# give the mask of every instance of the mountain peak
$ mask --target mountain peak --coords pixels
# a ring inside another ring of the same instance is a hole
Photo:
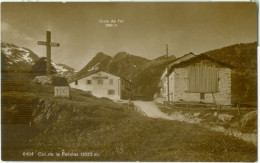
[[[154,59],[154,61],[159,61],[170,60],[174,60],[177,58],[173,55],[169,55],[169,57],[165,56],[167,55],[163,55],[161,56],[160,56]]]
[[[100,57],[107,56],[111,57],[110,56],[102,52],[98,52],[95,57]]]
[[[131,55],[127,53],[128,52],[123,51],[121,52],[116,53],[114,57],[112,58],[116,58],[121,57],[119,58],[124,57]]]
[[[98,68],[99,70],[103,70],[106,69],[106,68],[108,64],[112,58],[112,57],[102,52],[98,52],[87,65],[83,66],[85,67],[81,69],[77,74],[78,77],[82,76],[89,73],[89,72],[94,70]]]

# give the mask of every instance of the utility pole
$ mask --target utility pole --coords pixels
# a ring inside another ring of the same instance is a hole
[[[167,97],[168,103],[170,101],[170,97],[169,86],[169,67],[168,60],[169,62],[168,48],[168,44],[166,44],[166,52],[167,60],[166,58],[167,70]]]

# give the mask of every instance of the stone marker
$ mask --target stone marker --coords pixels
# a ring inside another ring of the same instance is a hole
[[[70,96],[70,87],[68,86],[55,86],[54,89],[54,97],[65,97],[69,98]]]

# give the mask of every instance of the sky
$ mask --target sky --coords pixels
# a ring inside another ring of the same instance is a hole
[[[52,61],[66,64],[78,70],[82,69],[99,51],[114,57],[116,53],[124,51],[130,54],[152,59],[166,54],[165,44],[168,44],[169,50],[169,54],[179,57],[190,52],[197,54],[211,50],[239,43],[245,43],[257,41],[257,7],[255,3],[241,2],[220,2],[216,3],[208,2],[140,2],[121,2],[111,3],[106,2],[62,3],[1,3],[1,41],[14,44],[23,47],[29,48],[39,56],[46,56],[46,47],[37,45],[37,41],[46,41],[46,31],[51,31],[52,35],[52,42],[60,43],[60,47],[52,47]]]

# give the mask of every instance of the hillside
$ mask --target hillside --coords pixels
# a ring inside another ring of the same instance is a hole
[[[149,62],[150,60],[137,56],[132,55],[125,52],[120,52],[116,54],[112,57],[101,52],[97,53],[95,57],[85,66],[81,69],[77,75],[78,77],[83,76],[96,69],[103,70],[120,76],[129,79],[127,80],[131,80],[131,76],[140,70],[140,69],[144,64]]]
[[[2,72],[2,76],[4,79],[8,76],[12,78],[17,78],[15,79],[22,80],[25,76],[29,76],[29,74],[31,70],[31,68],[34,64],[39,59],[38,55],[31,51],[30,49],[22,47],[18,47],[18,46],[13,44],[2,42],[1,43],[1,50],[2,64],[1,68]],[[74,78],[76,73],[74,69],[73,68],[63,64],[57,63],[52,62],[52,64],[56,70],[59,76],[61,76],[65,77],[69,80],[75,79]]]
[[[257,157],[257,148],[252,144],[244,142],[234,137],[225,136],[220,133],[207,130],[196,125],[175,121],[171,121],[144,117],[139,113],[123,104],[118,104],[104,98],[97,98],[83,91],[71,89],[71,99],[53,98],[53,86],[48,86],[32,85],[27,82],[23,83],[8,83],[4,82],[2,89],[2,160],[36,161],[104,161],[235,161],[256,161]],[[38,152],[47,153],[79,153],[79,156],[38,156]],[[33,156],[23,155],[24,152],[33,152]],[[81,156],[84,152],[93,154],[93,155]],[[31,126],[27,124],[31,121]]]
[[[106,70],[107,68],[107,66],[112,58],[112,57],[101,52],[97,53],[93,59],[77,73],[77,77],[80,77],[85,75],[90,72],[94,70],[98,67],[98,69],[102,70]]]
[[[107,67],[107,71],[118,75],[122,77],[129,79],[127,80],[132,80],[132,76],[138,72],[145,64],[150,62],[151,61],[142,57],[132,55],[125,52],[119,52],[111,59]]]
[[[79,73],[81,75],[85,75],[96,67],[100,67],[100,69],[107,71],[126,78],[136,84],[137,86],[134,91],[136,93],[140,92],[145,96],[145,100],[153,100],[153,97],[157,90],[160,77],[162,73],[166,67],[166,63],[174,61],[177,58],[174,56],[170,56],[168,60],[165,56],[158,57],[153,60],[149,60],[138,56],[131,55],[125,52],[121,52],[112,57],[99,52]],[[233,45],[213,50],[203,53],[219,60],[229,63],[235,67],[235,68],[232,74],[232,103],[238,103],[245,104],[256,105],[257,97],[257,44],[255,41],[254,43],[240,44]]]
[[[257,42],[252,42],[254,43],[244,43],[228,46],[220,49],[212,50],[201,54],[205,54],[217,59],[223,61],[232,65],[235,67],[232,74],[232,102],[235,103],[248,104],[253,105],[257,105]]]
[[[257,42],[252,42],[254,43],[245,43],[237,44],[210,51],[201,54],[205,54],[217,59],[217,60],[224,61],[234,66],[237,73],[241,75],[245,75],[249,77],[255,77],[257,73]]]
[[[102,53],[98,53],[84,68],[79,71],[78,76],[84,75],[91,71],[96,67],[99,67],[99,69],[115,74],[122,77],[126,78],[136,84],[137,86],[133,92],[137,93],[141,91],[144,96],[145,96],[145,100],[152,100],[153,96],[156,91],[158,82],[161,74],[165,68],[167,59],[164,55],[153,60],[149,60],[143,57],[135,56],[125,52],[120,52],[115,55],[111,57]],[[174,61],[176,57],[173,55],[169,57],[168,62]]]
[[[160,56],[154,59],[154,61],[162,61],[168,58],[165,58],[168,56],[164,55],[162,56]],[[170,55],[168,59],[171,60],[173,60],[177,58],[173,55]]]

